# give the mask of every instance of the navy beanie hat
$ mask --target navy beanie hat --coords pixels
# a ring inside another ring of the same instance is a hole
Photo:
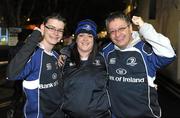
[[[75,33],[75,35],[78,35],[80,33],[88,33],[93,35],[93,37],[96,37],[97,36],[97,32],[95,31],[97,31],[97,27],[95,22],[89,19],[85,19],[87,20],[83,20],[78,23]]]

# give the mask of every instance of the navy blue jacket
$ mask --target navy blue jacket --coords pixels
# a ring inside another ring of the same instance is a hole
[[[64,82],[64,94],[65,94],[64,98],[64,102],[62,108],[65,113],[71,118],[111,118],[110,107],[110,102],[109,97],[106,86],[107,86],[107,76],[106,69],[104,63],[103,57],[101,56],[97,56],[93,61],[87,60],[89,61],[82,61],[80,67],[77,67],[75,63],[68,58],[67,58],[64,69],[64,78],[63,76]]]

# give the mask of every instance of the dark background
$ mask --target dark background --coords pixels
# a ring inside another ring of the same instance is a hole
[[[53,12],[57,12],[60,13],[67,19],[68,23],[68,31],[72,33],[73,32],[78,21],[89,18],[93,20],[97,23],[99,27],[98,29],[100,30],[104,28],[104,20],[109,13],[113,11],[123,11],[130,2],[131,1],[140,1],[138,0],[1,0],[0,9],[0,17],[1,15],[0,24],[1,26],[10,27],[15,26],[19,27],[23,27],[28,24],[39,24],[41,23],[43,18]],[[28,17],[31,20],[27,22]]]
[[[0,7],[0,27],[20,27],[23,29],[25,29],[27,25],[32,24],[39,25],[44,17],[54,12],[58,12],[65,16],[68,22],[67,29],[67,34],[73,33],[76,27],[77,22],[81,20],[89,18],[93,20],[97,23],[98,27],[98,31],[105,29],[104,21],[107,16],[110,12],[117,11],[122,11],[126,9],[128,5],[133,4],[134,8],[131,14],[139,14],[135,11],[138,11],[138,4],[142,0],[1,0]],[[162,108],[162,118],[180,118],[180,87],[169,78],[158,73],[157,81],[158,87],[158,91],[159,101]],[[6,78],[6,72],[7,64],[0,64],[0,118],[6,118],[6,113],[11,113],[11,109],[15,107],[13,103],[16,99],[14,96],[14,83],[5,80]],[[9,54],[9,46],[0,46],[0,61],[7,61]],[[153,3],[150,5],[152,9],[150,13],[149,12],[150,19],[154,19],[156,10]],[[22,108],[21,104],[18,104],[17,111],[17,118],[19,118],[22,113]],[[30,21],[26,20],[30,17]],[[26,37],[29,34],[25,33]],[[154,1],[156,0],[151,0]]]

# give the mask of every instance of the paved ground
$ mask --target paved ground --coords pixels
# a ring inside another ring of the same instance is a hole
[[[12,95],[14,95],[13,82],[6,81],[5,78],[6,65],[0,65],[0,118],[22,118],[22,111],[23,105],[22,103],[23,99],[17,100],[20,98],[16,98],[16,97]],[[159,101],[162,108],[162,118],[180,118],[180,99],[173,94],[167,90],[160,84],[159,83],[158,89]],[[13,110],[16,109],[16,112]],[[7,115],[8,113],[8,117]],[[20,102],[17,102],[18,101]],[[16,115],[13,115],[14,114]]]

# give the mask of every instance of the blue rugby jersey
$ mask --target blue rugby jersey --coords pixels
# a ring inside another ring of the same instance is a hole
[[[26,64],[24,68],[16,77],[12,78],[8,78],[8,79],[17,80],[22,80],[23,78],[23,89],[25,93],[26,97],[26,102],[24,108],[24,114],[26,118],[63,118],[64,116],[63,112],[61,111],[61,107],[63,100],[63,91],[62,86],[63,84],[61,76],[61,69],[58,65],[57,62],[58,54],[54,51],[51,52],[53,53],[48,53],[43,50],[42,48],[38,48],[33,54],[29,60]]]
[[[170,42],[167,38],[160,34],[155,31],[153,27],[149,24],[145,23],[140,29],[140,33],[146,40],[141,40],[137,32],[133,33],[133,42],[124,49],[120,49],[112,43],[110,43],[103,49],[103,53],[106,63],[108,71],[109,78],[108,87],[111,103],[112,114],[117,118],[153,118],[151,117],[157,118],[161,117],[161,110],[159,104],[158,105],[157,93],[154,82],[156,75],[156,71],[161,68],[171,63],[175,58],[175,54],[172,47],[171,48]]]

